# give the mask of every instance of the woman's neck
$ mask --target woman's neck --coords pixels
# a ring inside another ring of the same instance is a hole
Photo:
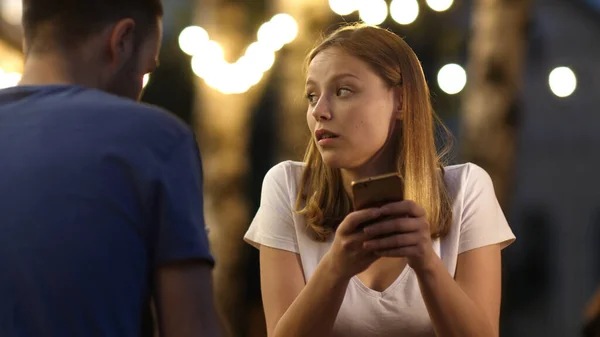
[[[396,146],[385,146],[383,150],[379,152],[361,166],[354,168],[343,168],[340,170],[345,191],[348,195],[352,196],[351,186],[352,182],[358,180],[374,176],[397,171]]]

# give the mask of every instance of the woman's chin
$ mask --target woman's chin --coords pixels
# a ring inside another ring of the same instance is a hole
[[[343,163],[344,161],[338,156],[331,154],[322,154],[322,159],[324,164],[331,168],[338,169],[342,168],[344,167]]]
[[[369,160],[360,160],[362,159],[355,156],[344,156],[339,153],[327,152],[321,152],[321,157],[324,164],[331,168],[337,169],[350,170],[361,170],[365,168],[365,165],[369,165]]]
[[[328,166],[328,167],[336,169],[347,169],[353,167],[350,160],[348,160],[348,158],[343,157],[338,154],[330,153],[323,153],[321,154],[323,162]]]

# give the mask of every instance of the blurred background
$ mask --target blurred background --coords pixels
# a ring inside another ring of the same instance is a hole
[[[449,163],[471,161],[485,168],[492,176],[499,199],[518,240],[504,252],[504,273],[501,336],[580,336],[584,309],[600,283],[600,29],[600,0],[165,0],[165,32],[160,68],[146,79],[144,101],[167,108],[195,129],[203,157],[206,200],[205,207],[212,249],[218,261],[215,271],[215,289],[218,307],[231,336],[266,336],[260,296],[258,252],[241,240],[259,204],[261,182],[268,168],[285,159],[301,160],[309,135],[305,120],[303,59],[320,36],[344,22],[362,21],[390,29],[405,38],[419,56],[432,93],[433,106],[458,139]],[[22,0],[0,0],[0,87],[14,86],[19,80],[22,67],[20,16]]]

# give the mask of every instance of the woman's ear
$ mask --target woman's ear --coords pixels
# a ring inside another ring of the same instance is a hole
[[[394,87],[394,109],[395,115],[397,120],[402,120],[404,116],[404,104],[402,87],[401,86],[398,86]]]

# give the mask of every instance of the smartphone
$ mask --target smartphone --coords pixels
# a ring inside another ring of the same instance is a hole
[[[402,177],[397,173],[389,173],[351,182],[352,188],[354,209],[359,210],[372,207],[379,207],[392,202],[404,201],[404,183]]]

